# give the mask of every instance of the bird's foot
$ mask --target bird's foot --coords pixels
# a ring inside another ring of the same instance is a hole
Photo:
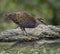
[[[29,36],[28,32],[27,34],[23,34],[26,36]]]
[[[28,34],[27,33],[23,33],[24,36],[28,36]]]

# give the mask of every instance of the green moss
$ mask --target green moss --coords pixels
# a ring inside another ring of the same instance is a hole
[[[8,43],[7,41],[7,43],[5,42],[1,43],[0,41],[0,54],[2,53],[3,54],[8,54],[6,53],[11,54],[60,54],[60,43],[49,44],[45,44],[43,47],[35,48],[30,46],[26,47],[22,47],[18,46],[13,47],[7,50],[6,49],[10,47],[13,43],[12,41],[12,43]]]
[[[3,31],[14,28],[16,28],[17,25],[13,23],[4,23],[0,25],[0,32]]]

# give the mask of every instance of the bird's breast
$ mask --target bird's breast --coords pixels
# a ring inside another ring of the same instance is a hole
[[[26,21],[19,23],[20,27],[29,28],[34,28],[35,26],[35,22],[31,21],[27,20],[29,21]]]

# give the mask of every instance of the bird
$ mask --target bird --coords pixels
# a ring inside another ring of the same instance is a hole
[[[7,18],[11,20],[19,26],[23,32],[23,34],[27,36],[28,34],[25,29],[26,28],[34,28],[38,26],[38,25],[42,23],[45,24],[41,18],[37,18],[35,19],[32,15],[27,12],[23,11],[18,11],[20,12],[7,13],[5,14],[6,18]]]

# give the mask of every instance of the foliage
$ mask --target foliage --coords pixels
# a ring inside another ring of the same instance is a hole
[[[60,0],[0,0],[0,24],[1,24],[0,29],[2,30],[2,29],[7,29],[8,23],[6,24],[6,21],[4,20],[5,19],[5,17],[3,17],[3,14],[7,13],[7,12],[15,12],[15,11],[26,11],[32,14],[34,17],[40,17],[43,18],[47,24],[60,25]],[[11,27],[12,23],[10,21],[11,25],[9,25],[10,26],[10,28],[13,28]],[[3,25],[6,24],[6,28]],[[56,11],[54,11],[55,9]],[[3,24],[3,23],[5,23]],[[55,16],[56,15],[56,16]],[[3,23],[2,22],[3,22]]]

